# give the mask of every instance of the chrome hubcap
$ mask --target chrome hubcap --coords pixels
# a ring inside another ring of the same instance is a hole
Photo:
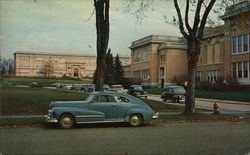
[[[133,116],[130,118],[130,122],[132,126],[138,126],[140,122],[140,118],[137,116]]]
[[[63,117],[62,123],[67,126],[71,124],[71,119],[69,117],[65,117],[64,119]]]

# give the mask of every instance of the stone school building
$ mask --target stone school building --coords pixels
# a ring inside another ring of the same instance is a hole
[[[14,60],[15,76],[20,77],[55,77],[59,78],[64,76],[74,78],[92,78],[95,70],[96,68],[96,56],[83,55],[71,54],[65,54],[38,52],[28,52],[21,51],[14,53]],[[131,57],[120,57],[120,61],[121,61],[123,65],[130,64],[131,59],[129,58]]]

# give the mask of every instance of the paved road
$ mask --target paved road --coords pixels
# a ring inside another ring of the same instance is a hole
[[[221,103],[217,103],[219,106],[219,110],[223,113],[229,113],[246,112],[250,112],[250,105],[245,105],[233,104]],[[213,109],[213,106],[214,102],[204,101],[200,101],[196,100],[196,107],[199,108],[209,109]],[[162,101],[163,100],[159,97],[161,96],[155,96],[157,95],[151,96],[149,94],[148,99],[150,99],[158,101]],[[166,103],[169,104],[173,104],[177,105],[176,104],[184,106],[184,104],[172,103]]]
[[[116,125],[94,126],[79,126],[73,129],[67,130],[55,128],[10,128],[0,129],[0,151],[4,154],[85,154],[203,154],[246,154],[250,153],[250,122],[240,122],[236,123],[210,123],[176,124],[160,125],[139,127],[139,128],[126,127],[126,126],[121,127]]]

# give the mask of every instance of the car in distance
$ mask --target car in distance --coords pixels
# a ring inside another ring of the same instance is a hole
[[[125,88],[121,85],[111,85],[110,89],[108,90],[113,91],[124,93],[127,93],[129,91],[127,89],[123,89]]]
[[[178,103],[179,102],[184,102],[185,100],[185,96],[186,92],[184,87],[180,86],[167,86],[164,90],[161,96],[162,99],[164,99],[162,100],[166,102],[168,100],[173,100],[173,101]]]
[[[143,97],[147,98],[147,94],[143,89],[141,85],[131,85],[128,90],[128,94],[129,94],[136,97]]]
[[[46,121],[50,123],[57,123],[63,128],[72,128],[75,124],[90,123],[95,123],[116,122],[128,122],[131,126],[136,127],[140,126],[146,121],[150,121],[155,118],[158,118],[159,114],[153,110],[145,103],[139,99],[130,95],[124,93],[105,91],[98,91],[89,95],[85,101],[62,101],[52,102],[49,106],[48,115],[46,115]]]

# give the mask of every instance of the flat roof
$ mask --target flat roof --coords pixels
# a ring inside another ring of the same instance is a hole
[[[90,57],[96,57],[96,55],[81,54],[67,53],[61,53],[53,52],[55,53],[51,52],[40,52],[24,51],[18,51],[14,53],[14,55],[19,54],[23,54],[38,55],[45,55],[60,56],[75,56]],[[128,56],[118,56],[121,58],[131,58]]]
[[[132,42],[131,46],[128,48],[132,49],[135,48],[151,43],[160,43],[158,44],[162,43],[171,42],[180,43],[182,42],[180,37],[176,36],[159,35],[158,35],[150,35],[145,37]]]

